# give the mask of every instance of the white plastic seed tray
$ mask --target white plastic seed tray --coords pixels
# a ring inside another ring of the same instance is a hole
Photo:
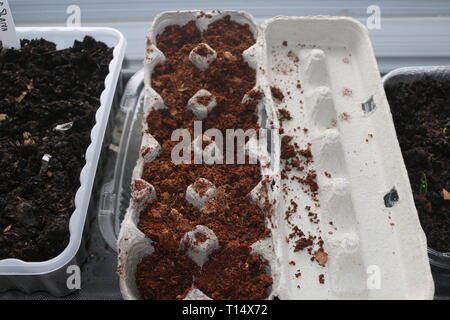
[[[30,39],[41,38],[56,43],[58,49],[66,48],[73,45],[74,40],[82,41],[85,36],[90,36],[99,41],[103,42],[110,47],[114,48],[113,57],[109,65],[109,73],[105,79],[105,88],[100,97],[100,105],[96,114],[96,122],[91,132],[91,143],[87,149],[85,155],[86,163],[80,174],[80,186],[75,197],[75,209],[69,221],[70,240],[68,245],[61,254],[50,260],[42,262],[26,262],[16,259],[8,259],[0,260],[0,292],[12,289],[17,289],[28,293],[38,291],[46,291],[56,296],[63,296],[74,290],[67,287],[67,267],[82,262],[85,249],[82,243],[82,236],[85,229],[86,217],[104,136],[113,99],[125,52],[126,40],[119,31],[109,28],[86,28],[40,27],[16,28],[20,39]]]
[[[310,143],[314,161],[308,164],[307,170],[315,170],[319,187],[316,202],[312,203],[311,195],[304,191],[304,186],[287,179],[282,179],[279,171],[275,173],[262,170],[262,176],[276,182],[272,191],[271,187],[266,198],[275,204],[272,220],[271,236],[253,245],[254,252],[260,253],[269,261],[273,284],[268,298],[293,299],[429,299],[433,297],[434,287],[427,256],[425,237],[420,225],[389,109],[367,31],[360,23],[353,19],[344,17],[275,17],[258,27],[248,14],[236,11],[210,12],[212,19],[198,18],[199,11],[163,12],[157,16],[149,32],[146,59],[144,115],[154,108],[164,108],[164,101],[150,86],[151,73],[155,65],[164,60],[164,56],[157,48],[155,38],[168,25],[177,24],[182,25],[194,19],[201,30],[209,23],[229,14],[235,22],[249,24],[257,40],[256,44],[245,51],[244,56],[257,73],[257,87],[264,95],[259,111],[260,126],[278,129],[280,123],[277,117],[277,110],[282,107],[290,112],[293,120],[283,121],[284,134],[293,136],[293,142],[304,148]],[[150,241],[137,227],[141,194],[135,190],[123,222],[118,241],[121,291],[125,299],[140,299],[134,277],[137,264],[154,250]],[[305,250],[296,253],[286,239],[291,230],[284,217],[292,200],[300,205],[293,222],[309,235],[323,239],[328,261],[324,266],[318,265]],[[144,156],[140,155],[133,173],[132,183],[141,177],[144,162],[151,162],[158,154],[158,143],[147,134],[141,144]],[[284,160],[280,160],[280,143],[276,140],[272,146],[272,168],[284,168]],[[281,103],[271,96],[271,86],[281,89],[285,96]],[[303,208],[312,205],[319,221],[311,222]],[[208,299],[203,293],[193,289],[187,299]],[[149,184],[146,198],[155,196]],[[299,172],[289,172],[288,176],[305,177]],[[302,272],[299,280],[294,276],[299,268]],[[319,275],[325,280],[320,284]]]
[[[386,74],[383,78],[383,84],[385,89],[386,89],[399,84],[411,85],[423,78],[429,78],[440,81],[450,81],[450,66],[416,66],[414,67],[405,67],[396,69]],[[450,269],[450,252],[439,252],[429,247],[428,252],[430,264],[440,269],[446,270]]]

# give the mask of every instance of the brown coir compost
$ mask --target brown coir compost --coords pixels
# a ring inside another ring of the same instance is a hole
[[[136,280],[142,296],[151,299],[183,299],[190,287],[196,286],[213,299],[262,299],[267,297],[272,280],[267,273],[267,263],[259,255],[250,254],[250,245],[268,235],[265,219],[267,214],[250,201],[247,195],[261,180],[259,164],[216,164],[212,165],[198,164],[174,164],[171,159],[171,150],[175,143],[170,140],[173,129],[186,128],[192,132],[195,115],[186,107],[189,99],[200,89],[206,89],[216,97],[217,105],[202,123],[203,129],[216,128],[225,133],[225,129],[258,129],[256,107],[261,94],[251,91],[256,82],[256,73],[244,60],[241,53],[256,42],[248,26],[232,22],[228,16],[210,24],[207,30],[200,32],[193,21],[183,26],[168,26],[157,38],[157,46],[165,55],[167,59],[156,67],[152,75],[152,86],[163,98],[168,109],[152,110],[148,115],[149,133],[155,137],[162,147],[158,158],[144,166],[143,178],[156,187],[157,199],[149,203],[141,213],[138,228],[154,241],[155,253],[146,258],[139,264]],[[194,229],[196,225],[205,225],[216,234],[220,247],[211,254],[208,261],[201,268],[192,263],[179,248],[181,239],[185,233]],[[188,186],[200,178],[204,178],[212,182],[217,189],[214,197],[208,201],[202,211],[185,201],[185,193]],[[206,43],[217,52],[217,57],[205,71],[201,71],[188,61],[190,52],[201,43]],[[242,103],[245,93],[251,98]],[[179,283],[166,279],[180,279]]]
[[[192,279],[198,272],[198,268],[197,264],[183,253],[179,252],[162,252],[158,251],[144,258],[142,262],[137,266],[136,277],[137,284],[143,298],[149,300],[163,300],[182,299],[185,297],[192,285]],[[176,297],[173,293],[177,293]]]
[[[247,300],[258,300],[267,298],[267,289],[272,283],[272,279],[270,275],[266,274],[265,265],[261,263],[261,257],[258,255],[252,255],[250,247],[234,242],[229,242],[225,248],[212,253],[209,259],[203,267],[200,275],[195,278],[195,286],[210,297],[217,300],[234,299],[237,297]]]
[[[85,163],[84,155],[90,142],[90,132],[95,122],[95,113],[100,104],[99,101],[113,50],[87,36],[83,41],[75,41],[73,47],[58,51],[55,44],[44,40],[21,40],[22,50],[9,50],[0,57],[0,259],[9,258],[16,258],[28,261],[43,261],[55,257],[67,246],[69,238],[68,222],[74,209],[74,197],[79,185],[80,172]],[[55,131],[56,126],[66,124],[67,131]],[[44,155],[50,155],[48,162],[43,160]]]
[[[386,92],[392,112],[399,141],[413,192],[416,207],[418,211],[421,224],[427,237],[429,247],[441,252],[450,252],[450,201],[445,199],[445,192],[450,192],[450,146],[449,142],[450,130],[450,82],[426,77],[410,83],[396,84],[386,88]]]

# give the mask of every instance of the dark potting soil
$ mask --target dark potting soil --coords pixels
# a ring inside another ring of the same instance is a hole
[[[55,257],[67,246],[69,239],[68,223],[74,208],[74,196],[80,185],[79,180],[80,172],[85,163],[85,153],[90,141],[90,132],[95,123],[95,114],[100,104],[100,96],[104,88],[104,82],[112,56],[112,49],[90,37],[85,37],[83,41],[75,41],[73,47],[58,51],[55,44],[44,40],[21,40],[22,50],[9,50],[0,57],[0,259],[16,258],[28,261],[43,261]],[[55,131],[55,126],[73,122],[73,127],[64,132]],[[50,161],[46,162],[42,160],[45,155],[51,155]]]
[[[137,285],[144,298],[159,299],[182,299],[186,294],[186,288],[195,285],[202,289],[204,293],[215,299],[266,299],[272,279],[266,272],[267,263],[259,256],[250,254],[250,245],[268,236],[265,218],[268,214],[250,201],[247,195],[261,180],[259,164],[216,164],[212,165],[174,164],[171,159],[171,150],[176,143],[170,140],[173,130],[181,128],[192,130],[195,117],[186,107],[188,101],[199,89],[206,89],[216,97],[217,105],[203,122],[203,129],[216,128],[225,133],[225,129],[257,129],[257,105],[262,94],[251,91],[257,81],[255,71],[244,61],[242,52],[254,44],[255,40],[248,25],[240,25],[226,17],[210,24],[206,31],[201,32],[192,21],[183,26],[168,26],[163,33],[157,36],[157,46],[165,55],[167,59],[156,67],[152,75],[152,87],[160,94],[168,108],[161,110],[152,110],[147,117],[150,132],[162,146],[160,154],[155,160],[145,165],[142,177],[156,188],[157,197],[141,212],[138,228],[154,241],[156,252],[143,260],[138,266],[136,277]],[[179,250],[180,241],[184,234],[194,229],[196,225],[204,225],[210,228],[218,238],[220,248],[213,252],[208,261],[202,268],[192,267],[192,260],[185,258],[185,254]],[[207,202],[202,212],[185,200],[186,188],[200,178],[205,178],[217,187],[215,196]],[[199,71],[188,59],[190,51],[201,43],[206,43],[217,52],[217,57],[205,71]],[[245,93],[251,98],[242,103]],[[179,279],[179,285],[168,279]],[[159,290],[165,295],[151,294]]]
[[[450,145],[449,141],[450,131],[450,81],[439,81],[425,77],[410,84],[395,84],[386,88],[386,92],[392,112],[400,145],[412,188],[416,207],[418,211],[421,224],[427,237],[428,246],[440,252],[450,252],[450,201],[443,198],[443,190],[450,191]]]

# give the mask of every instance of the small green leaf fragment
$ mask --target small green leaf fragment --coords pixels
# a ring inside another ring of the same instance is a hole
[[[426,195],[428,192],[428,184],[426,174],[422,172],[420,182],[419,188],[419,192],[424,195]]]

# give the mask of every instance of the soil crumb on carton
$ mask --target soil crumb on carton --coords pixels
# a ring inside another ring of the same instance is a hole
[[[198,103],[204,106],[208,106],[208,105],[211,101],[213,97],[209,95],[203,95],[205,96],[200,96],[196,99]]]
[[[281,90],[277,87],[271,86],[271,92],[273,97],[277,100],[281,102],[284,98],[284,95]]]
[[[288,120],[292,120],[292,117],[290,113],[287,109],[283,108],[282,109],[278,109],[279,117],[280,122],[283,123],[283,121]]]
[[[320,274],[319,277],[319,282],[320,284],[324,284],[325,282],[325,276],[322,274]]]
[[[194,52],[201,56],[205,57],[213,53],[205,44],[201,43],[194,49]]]
[[[207,239],[208,241],[208,236],[205,234],[201,232],[197,232],[195,235],[195,243],[193,244],[197,245],[206,241]]]
[[[295,146],[291,144],[291,142],[293,138],[294,137],[286,135],[282,137],[281,144],[281,158],[283,159],[287,159],[295,157],[297,154],[296,149],[295,151]]]

